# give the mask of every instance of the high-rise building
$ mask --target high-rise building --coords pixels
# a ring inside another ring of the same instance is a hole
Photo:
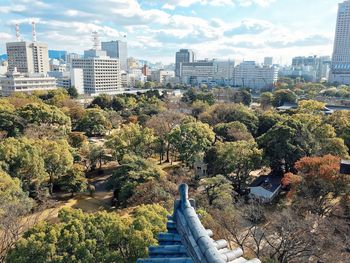
[[[127,42],[126,42],[118,40],[116,41],[101,42],[101,46],[102,50],[106,51],[107,55],[108,56],[112,58],[118,58],[120,62],[120,69],[124,71],[128,71],[127,57],[128,59],[127,46]]]
[[[264,65],[267,66],[272,66],[273,64],[273,57],[265,57],[264,60]]]
[[[18,72],[23,73],[42,73],[46,74],[49,70],[49,66],[48,47],[45,43],[34,42],[18,41],[16,42],[12,42],[6,43],[8,59],[8,70],[13,71],[16,67]]]
[[[337,19],[335,36],[333,53],[331,71],[330,78],[330,82],[336,82],[344,84],[350,84],[350,1],[347,0],[342,3],[339,3]]]
[[[85,93],[92,94],[108,93],[112,93],[118,91],[121,87],[121,76],[120,71],[119,60],[115,58],[103,57],[88,57],[90,58],[76,59],[72,59],[72,68],[74,69],[79,68],[83,70],[84,85],[84,89]]]
[[[182,68],[182,63],[190,63],[195,61],[195,55],[193,51],[189,49],[180,49],[180,51],[176,52],[175,67],[175,73],[176,77],[181,77],[181,71],[182,73],[181,66]]]

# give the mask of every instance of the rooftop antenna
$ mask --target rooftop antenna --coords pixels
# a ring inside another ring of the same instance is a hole
[[[93,49],[96,50],[100,50],[100,43],[99,36],[97,31],[96,31],[92,32],[92,33]]]
[[[36,42],[37,40],[36,34],[36,30],[35,21],[33,21],[32,24],[32,38],[33,42]]]
[[[16,39],[18,42],[21,41],[20,31],[19,24],[16,24]]]

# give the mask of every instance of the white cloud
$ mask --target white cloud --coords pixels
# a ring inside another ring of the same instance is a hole
[[[22,5],[14,5],[10,6],[0,6],[0,13],[6,14],[11,13],[13,13],[22,12],[26,10],[26,6]]]
[[[189,7],[195,4],[207,5],[214,6],[235,6],[233,5],[248,6],[254,4],[265,7],[276,1],[277,0],[170,0],[166,1],[162,1],[163,5],[162,8],[165,9],[173,10],[177,7]]]

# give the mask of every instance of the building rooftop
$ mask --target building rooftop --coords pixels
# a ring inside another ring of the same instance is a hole
[[[216,241],[211,238],[213,235],[212,231],[204,228],[195,210],[195,204],[194,200],[188,198],[188,187],[185,183],[179,186],[180,199],[175,202],[173,215],[168,217],[167,228],[167,233],[161,233],[158,237],[159,245],[155,246],[149,247],[149,259],[138,259],[137,263],[227,263],[261,263],[260,259],[254,259],[248,260],[242,257],[244,252],[239,247],[231,251],[228,247],[228,242],[225,240],[218,240]]]
[[[251,183],[250,187],[262,187],[267,190],[271,192],[275,192],[280,186],[281,185],[282,177],[277,175],[265,175],[257,178]]]
[[[341,162],[340,169],[340,173],[345,174],[346,174],[350,175],[350,160],[342,160]]]

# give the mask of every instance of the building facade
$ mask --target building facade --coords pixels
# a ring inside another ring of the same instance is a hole
[[[84,85],[84,92],[89,94],[112,93],[118,91],[121,87],[121,75],[119,63],[119,60],[107,57],[93,57],[95,58],[73,59],[72,62],[72,69],[82,69],[83,73]]]
[[[193,51],[189,49],[180,49],[180,51],[176,52],[175,65],[175,73],[176,77],[181,77],[182,69],[181,71],[182,63],[191,63],[195,61],[195,55]]]
[[[127,47],[127,42],[116,40],[118,41],[101,42],[101,46],[102,50],[106,51],[107,55],[108,56],[112,58],[118,58],[120,62],[120,69],[124,71],[128,71],[128,65],[127,60],[128,56]]]
[[[17,41],[19,42],[12,42],[6,43],[7,52],[8,58],[8,70],[13,71],[16,67],[18,72],[23,73],[41,73],[46,74],[49,70],[49,66],[48,47],[45,43],[33,42]]]
[[[151,71],[151,77],[152,81],[154,81],[158,83],[165,84],[170,83],[173,78],[175,77],[175,72],[173,71],[161,70]]]
[[[264,57],[264,66],[272,66],[273,64],[273,57]]]
[[[350,1],[346,1],[342,3],[339,3],[337,19],[335,36],[333,53],[331,71],[329,82],[336,82],[349,85],[350,83]]]
[[[56,79],[52,77],[48,77],[42,74],[24,73],[17,72],[16,67],[12,72],[8,72],[5,77],[0,79],[0,86],[2,86],[2,96],[9,96],[16,92],[21,92],[30,93],[36,91],[44,91],[56,89]]]
[[[275,67],[265,66],[261,66],[257,65],[254,61],[246,61],[235,67],[234,76],[234,86],[241,87],[246,87],[254,89],[260,89],[273,86],[278,80],[278,69]]]
[[[217,85],[226,86],[234,85],[233,84],[234,70],[235,66],[235,62],[232,60],[229,60],[225,61],[214,61],[214,65],[213,63],[214,69],[214,80]]]
[[[68,71],[52,71],[47,74],[51,77],[53,77],[56,79],[57,87],[68,89],[68,88],[75,87],[79,95],[80,94],[84,94],[84,85],[83,70],[79,68],[75,68]]]
[[[204,83],[208,83],[212,81],[213,81],[214,75],[214,62],[210,62],[205,61],[201,62],[197,62],[181,63],[181,77],[182,83],[192,85],[198,85]]]

